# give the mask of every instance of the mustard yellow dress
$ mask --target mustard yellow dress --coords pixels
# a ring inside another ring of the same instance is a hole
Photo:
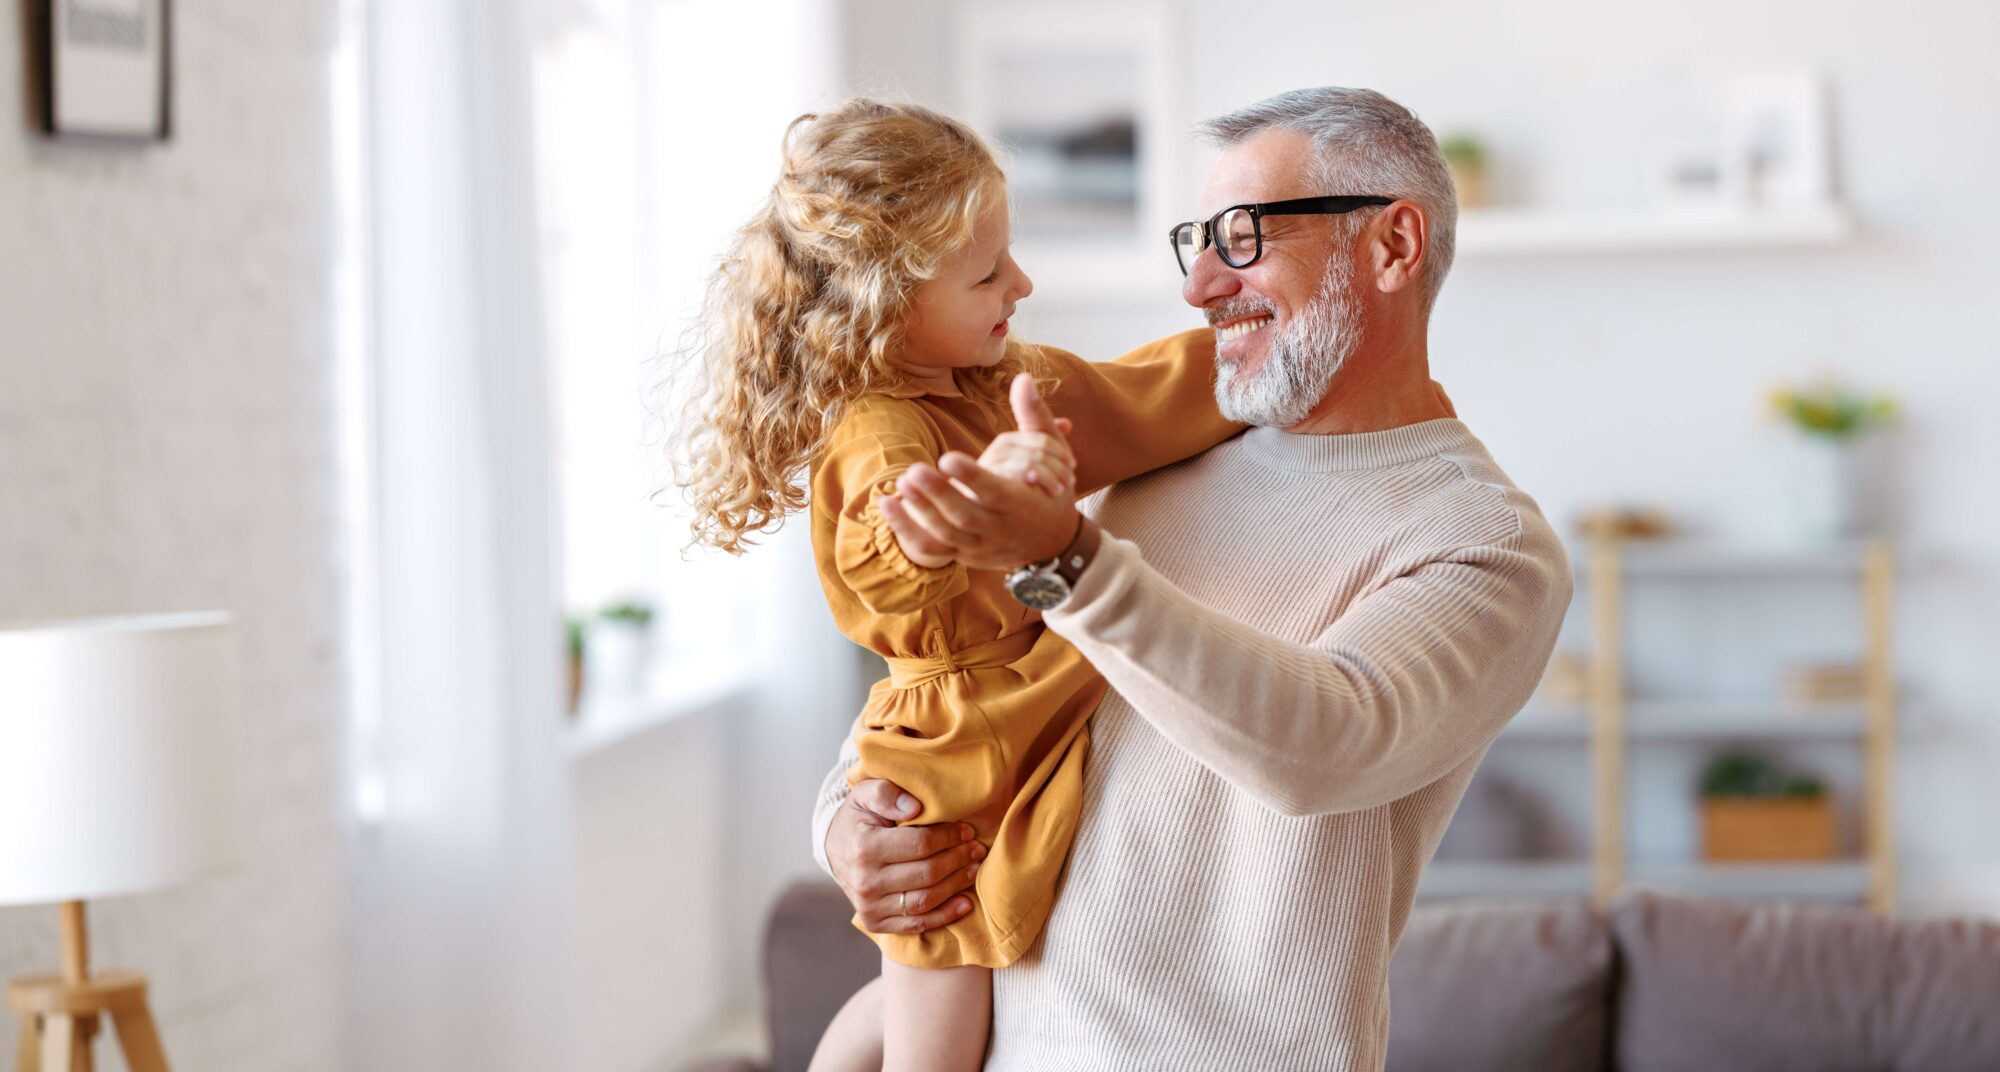
[[[890,676],[875,685],[854,729],[860,760],[848,778],[885,777],[925,802],[917,823],[968,821],[989,850],[975,882],[974,911],[952,925],[918,935],[871,935],[891,960],[919,967],[1006,966],[1026,952],[1046,922],[1079,819],[1089,718],[1107,689],[1104,681],[1080,654],[1005,590],[1000,571],[919,567],[903,553],[875,505],[906,469],[956,450],[977,457],[998,434],[1015,427],[1010,412],[915,387],[857,402],[810,473],[812,537],[820,576],[836,623],[845,635],[886,658]],[[1079,495],[1197,454],[1243,430],[1219,414],[1213,396],[1213,331],[1200,329],[1161,340],[1107,363],[1092,363],[1053,347],[1029,346],[1022,352],[1033,372],[1061,381],[1046,397],[1055,414],[1072,418]]]

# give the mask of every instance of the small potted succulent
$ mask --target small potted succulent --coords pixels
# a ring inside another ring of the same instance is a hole
[[[1705,860],[1723,862],[1827,860],[1834,856],[1834,819],[1831,798],[1818,778],[1787,772],[1766,756],[1748,752],[1727,752],[1713,759],[1701,778],[1702,845]]]
[[[1897,405],[1890,396],[1864,394],[1827,377],[1812,383],[1773,390],[1769,400],[1774,413],[1798,432],[1788,484],[1800,537],[1807,543],[1833,542],[1854,537],[1863,530],[1858,448],[1863,437],[1896,421]]]
[[[604,606],[587,625],[584,646],[585,677],[593,695],[632,697],[641,693],[649,649],[654,610],[645,601],[633,598]]]

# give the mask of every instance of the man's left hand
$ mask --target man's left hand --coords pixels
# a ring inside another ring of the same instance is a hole
[[[879,499],[879,508],[903,549],[927,556],[953,558],[971,568],[1004,570],[1055,557],[1067,547],[1078,531],[1081,519],[1072,502],[986,470],[968,455],[952,451],[940,458],[938,467],[914,465],[898,479],[897,494]],[[1021,431],[1062,437],[1062,429],[1035,389],[1032,379],[1024,373],[1013,386],[1012,403]]]

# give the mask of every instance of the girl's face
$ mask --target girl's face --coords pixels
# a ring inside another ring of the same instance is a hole
[[[1002,359],[1010,318],[1018,302],[1032,293],[1032,283],[1009,253],[1011,221],[1006,200],[997,186],[978,218],[971,242],[943,258],[937,274],[914,289],[900,363],[917,378],[934,386],[949,386],[952,368],[992,366]]]

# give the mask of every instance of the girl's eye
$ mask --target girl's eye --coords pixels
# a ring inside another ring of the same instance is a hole
[[[998,275],[997,267],[992,273],[980,281],[980,285],[987,285],[997,281]]]

